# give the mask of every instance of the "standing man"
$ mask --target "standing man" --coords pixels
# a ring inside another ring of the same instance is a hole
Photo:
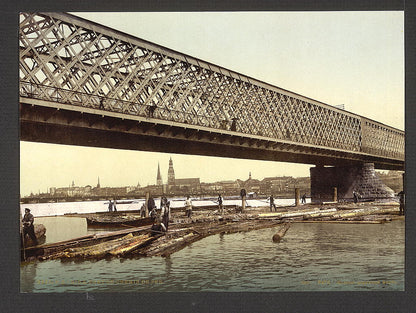
[[[306,194],[303,194],[301,198],[301,202],[302,204],[306,204]]]
[[[270,197],[270,210],[272,213],[272,209],[274,206],[274,210],[277,211],[276,205],[274,203],[274,199],[272,194]]]
[[[189,195],[188,197],[187,195],[187,198],[185,202],[185,206],[186,210],[185,212],[187,217],[190,218],[192,214],[192,202]]]
[[[222,215],[223,211],[223,199],[221,195],[222,194],[219,194],[218,198],[217,202],[218,200],[219,209],[219,211]]]
[[[168,230],[168,226],[170,218],[170,202],[166,200],[166,202],[163,206],[161,212],[162,223],[163,223],[166,229],[166,231]]]
[[[402,191],[398,193],[400,206],[400,213],[399,213],[400,215],[404,215],[405,203],[405,195],[404,191]]]
[[[34,224],[33,226],[34,220],[34,216],[30,213],[30,209],[29,208],[25,208],[25,214],[22,220],[23,226],[23,238],[27,237],[26,236],[27,233],[33,242],[35,244],[33,245],[38,245],[38,243],[34,230]]]
[[[357,192],[355,191],[353,191],[353,195],[354,203],[357,203],[358,201],[358,197],[359,197]]]
[[[155,202],[153,198],[154,197],[150,197],[148,200],[148,211],[150,216],[150,212],[154,209],[156,208]]]
[[[113,210],[113,204],[111,200],[109,200],[109,203],[108,208],[109,212],[112,212]]]
[[[140,209],[140,215],[141,217],[145,217],[146,213],[145,212],[146,208],[145,203],[143,203]]]

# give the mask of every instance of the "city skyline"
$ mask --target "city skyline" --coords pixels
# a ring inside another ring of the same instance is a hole
[[[159,160],[157,163],[157,167],[154,181],[151,181],[147,183],[143,183],[138,180],[136,184],[129,184],[111,185],[107,185],[100,175],[95,178],[95,182],[92,177],[87,184],[81,184],[77,182],[76,178],[71,179],[66,185],[54,185],[48,186],[46,190],[39,189],[30,191],[30,193],[26,194],[22,194],[23,197],[28,196],[31,194],[35,195],[39,193],[49,193],[51,188],[79,187],[91,186],[93,188],[97,187],[98,188],[126,187],[130,186],[133,187],[137,187],[140,185],[141,188],[149,186],[154,186],[159,185],[158,180],[159,174],[158,176],[160,170],[162,185],[169,185],[168,177],[169,173],[169,166],[172,160],[173,162],[172,156],[169,156],[169,164],[167,167],[165,179],[164,178],[163,171],[159,168],[161,168]],[[309,175],[304,176],[282,175],[275,175],[259,177],[253,177],[252,173],[249,169],[245,177],[224,177],[219,180],[207,181],[201,180],[201,183],[218,183],[228,181],[238,181],[236,180],[246,181],[250,179],[258,180],[262,180],[266,178],[279,177],[309,177]],[[197,175],[190,177],[178,176],[174,175],[173,179],[180,179],[201,178]],[[153,172],[155,171],[149,168],[149,171]]]
[[[404,16],[402,11],[386,12],[202,12],[183,13],[179,12],[163,13],[73,13],[79,16],[227,68],[331,105],[345,104],[345,109],[397,128],[404,129]],[[274,162],[147,152],[21,142],[20,175],[21,194],[30,194],[54,185],[63,186],[73,180],[85,185],[90,177],[99,177],[103,184],[110,181],[109,186],[149,184],[155,180],[155,173],[147,168],[157,168],[157,162],[162,163],[161,172],[167,173],[167,160],[173,155],[177,177],[200,177],[202,181],[213,182],[231,177],[245,179],[250,171],[254,178],[277,176],[309,176],[310,165]]]

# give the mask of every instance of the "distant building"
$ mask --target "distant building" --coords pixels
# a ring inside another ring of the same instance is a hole
[[[168,187],[176,185],[175,184],[175,174],[173,166],[173,162],[171,158],[170,158],[169,162],[168,175],[168,179],[167,183]]]
[[[200,180],[199,178],[188,178],[176,179],[174,170],[172,158],[170,158],[169,163],[167,187],[166,189],[168,192],[175,193],[193,193],[201,191]]]

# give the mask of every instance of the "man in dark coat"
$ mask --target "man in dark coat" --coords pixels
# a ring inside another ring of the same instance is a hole
[[[402,191],[398,193],[400,206],[399,208],[400,210],[400,215],[404,215],[405,205],[405,196],[404,191]]]
[[[277,211],[276,204],[275,206],[273,195],[271,195],[269,201],[270,199],[270,211],[272,211],[273,207],[275,211]]]
[[[27,233],[35,245],[37,245],[38,244],[34,229],[34,224],[33,226],[34,221],[34,217],[33,216],[30,212],[30,209],[26,208],[25,209],[25,214],[22,220],[23,226],[23,237],[25,238]]]
[[[222,213],[223,213],[223,199],[221,195],[222,194],[219,194],[218,198],[217,202],[218,201],[219,208],[219,212]]]
[[[150,216],[150,212],[155,208],[156,208],[155,202],[153,198],[154,197],[150,197],[148,200],[148,211]]]

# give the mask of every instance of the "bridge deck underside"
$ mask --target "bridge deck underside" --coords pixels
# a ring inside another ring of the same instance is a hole
[[[22,102],[20,108],[21,140],[27,141],[57,143],[62,144],[135,150],[225,157],[290,162],[297,163],[341,166],[359,164],[363,162],[373,162],[376,168],[401,170],[403,168],[396,164],[384,159],[350,152],[327,149],[320,147],[297,145],[289,142],[273,141],[263,137],[247,137],[243,134],[227,132],[214,132],[207,130],[178,125],[160,124],[155,119],[137,120],[121,119],[114,116],[46,107],[40,107]]]

